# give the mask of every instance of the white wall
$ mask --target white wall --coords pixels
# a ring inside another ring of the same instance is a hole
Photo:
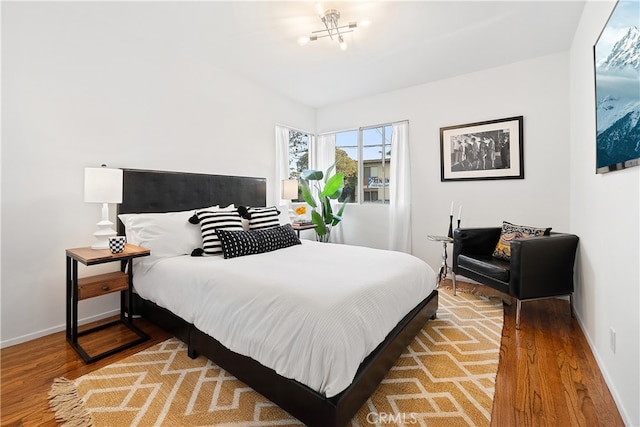
[[[639,270],[640,250],[639,209],[640,167],[599,175],[595,175],[595,106],[593,56],[593,47],[616,2],[587,2],[572,45],[570,59],[571,81],[570,195],[570,230],[580,236],[577,282],[575,298],[577,316],[627,425],[640,426],[640,274]],[[616,353],[610,349],[610,327],[616,331]]]
[[[556,54],[462,76],[369,97],[342,104],[318,109],[317,132],[348,129],[406,119],[410,121],[410,141],[413,196],[412,218],[414,254],[428,262],[435,269],[441,262],[442,245],[427,240],[427,234],[446,234],[451,201],[455,201],[455,216],[459,205],[463,205],[462,226],[500,226],[503,220],[521,224],[553,227],[557,231],[567,231],[569,227],[569,152],[568,55]],[[524,115],[524,148],[525,180],[509,180],[461,182],[440,182],[439,127]],[[347,243],[387,248],[388,206],[349,205],[345,211],[342,232]]]
[[[1,343],[3,347],[63,329],[65,320],[65,276],[64,249],[93,244],[92,234],[100,217],[100,206],[83,203],[83,168],[105,163],[109,166],[257,176],[267,176],[271,193],[274,164],[274,126],[279,121],[304,129],[314,129],[316,112],[207,63],[205,55],[190,55],[189,45],[159,45],[153,33],[145,30],[143,20],[136,23],[140,28],[112,26],[123,17],[133,17],[106,3],[9,3],[2,4],[2,200]],[[80,302],[80,319],[112,313],[119,306],[116,294]],[[129,12],[161,18],[162,10],[145,2],[125,4]],[[112,264],[83,270],[83,276],[118,267]],[[115,209],[112,205],[111,220],[115,222]]]

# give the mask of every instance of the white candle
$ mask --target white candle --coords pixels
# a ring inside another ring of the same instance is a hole
[[[452,200],[450,210],[450,215],[453,216],[454,203]]]
[[[462,204],[459,208],[458,217],[457,219],[460,220],[461,218]]]

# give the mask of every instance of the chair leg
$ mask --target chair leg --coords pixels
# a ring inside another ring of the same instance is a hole
[[[516,330],[519,330],[520,328],[520,321],[521,307],[522,301],[519,299],[517,299],[516,312]]]
[[[452,271],[451,273],[453,289],[453,294],[455,297],[456,293],[456,288],[457,286],[456,281],[456,277],[454,272]]]

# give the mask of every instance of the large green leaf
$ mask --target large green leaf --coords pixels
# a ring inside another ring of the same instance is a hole
[[[339,199],[343,193],[344,187],[340,187],[336,192],[331,195],[327,196],[328,197],[333,200]]]
[[[301,176],[303,180],[317,181],[322,180],[323,176],[324,176],[322,171],[314,170],[305,170],[301,172]]]
[[[315,230],[318,235],[322,236],[326,234],[327,233],[327,229],[322,217],[317,211],[313,210],[312,213],[312,222],[316,225]]]
[[[339,190],[343,188],[344,184],[344,175],[341,173],[339,173],[334,175],[327,181],[323,190],[319,195],[321,197],[325,197],[338,198],[336,197],[331,197],[338,193]]]
[[[329,167],[326,172],[324,176],[325,176],[325,184],[329,178],[330,177],[332,172],[336,165],[336,163],[335,163]]]
[[[313,208],[317,207],[317,204],[314,198],[312,197],[310,189],[306,180],[300,180],[301,190],[302,188],[302,194],[305,201],[308,204]]]
[[[342,219],[343,214],[347,201],[345,200],[337,213],[333,215],[333,219],[332,226],[336,226]]]
[[[324,198],[321,198],[323,214],[322,214],[324,221],[325,224],[329,224],[332,223],[333,219],[333,212],[330,199],[326,197],[322,197]]]

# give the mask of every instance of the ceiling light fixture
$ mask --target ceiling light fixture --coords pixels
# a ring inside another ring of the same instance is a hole
[[[342,50],[346,50],[348,46],[344,39],[344,34],[353,32],[359,26],[365,26],[370,23],[367,21],[363,21],[359,23],[355,22],[350,22],[345,25],[339,25],[340,13],[337,9],[329,9],[323,12],[321,7],[318,3],[316,6],[316,11],[318,14],[325,27],[324,29],[313,31],[310,36],[303,36],[298,39],[298,44],[302,46],[307,44],[311,41],[315,41],[321,38],[329,37],[332,40],[338,41],[339,45]]]

